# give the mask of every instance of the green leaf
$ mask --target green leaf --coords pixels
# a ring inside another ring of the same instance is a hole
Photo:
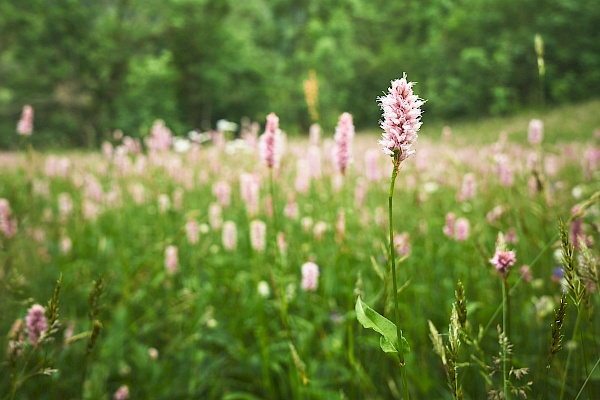
[[[365,328],[372,329],[382,335],[380,339],[380,346],[383,351],[387,353],[394,353],[398,354],[398,348],[397,329],[395,324],[372,309],[358,297],[355,308],[358,322]],[[408,344],[403,336],[402,338],[403,347],[405,355],[408,351]]]

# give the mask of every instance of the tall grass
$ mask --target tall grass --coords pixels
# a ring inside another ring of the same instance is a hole
[[[553,310],[560,307],[564,286],[556,270],[561,264],[558,219],[562,217],[569,231],[572,206],[580,205],[582,234],[590,238],[588,264],[577,258],[583,250],[574,250],[575,275],[598,259],[598,203],[585,203],[599,188],[598,161],[590,158],[599,149],[592,130],[600,125],[593,101],[581,116],[573,106],[534,116],[546,123],[542,148],[533,148],[525,140],[529,116],[453,126],[452,136],[443,140],[441,132],[425,125],[415,158],[404,164],[393,195],[394,230],[408,233],[411,251],[398,270],[398,290],[392,294],[387,275],[388,229],[386,217],[389,159],[382,154],[377,163],[380,179],[368,180],[364,156],[370,148],[378,150],[376,134],[357,135],[354,144],[354,163],[339,180],[329,158],[332,134],[325,133],[320,145],[322,174],[313,178],[306,193],[295,189],[296,160],[308,156],[308,141],[290,137],[271,193],[268,170],[262,167],[252,142],[206,145],[183,154],[167,151],[151,155],[125,150],[121,141],[114,141],[115,151],[107,157],[97,153],[41,153],[2,155],[0,180],[0,198],[6,199],[19,228],[12,238],[0,233],[0,358],[10,360],[11,325],[24,317],[30,305],[52,299],[57,278],[62,274],[59,325],[45,348],[34,349],[22,335],[22,349],[49,362],[44,367],[58,370],[49,376],[35,376],[15,390],[14,399],[111,398],[125,384],[131,398],[205,398],[209,399],[302,398],[324,399],[341,398],[387,399],[403,397],[397,361],[380,351],[380,339],[359,327],[350,298],[360,298],[379,314],[391,316],[394,293],[400,293],[399,312],[410,350],[405,356],[411,397],[482,399],[507,390],[517,399],[524,389],[530,398],[592,398],[600,389],[597,376],[598,291],[587,280],[589,308],[567,308],[560,329],[566,351],[557,347]],[[499,231],[510,237],[518,260],[507,279],[511,326],[507,342],[494,328],[502,323],[503,293],[497,288],[501,279],[490,263]],[[238,243],[234,252],[224,249],[221,228],[210,223],[209,206],[217,201],[212,185],[219,181],[230,183],[231,205],[222,205],[221,219],[236,222]],[[250,243],[250,221],[258,219],[273,227],[274,217],[286,240],[285,262],[277,258],[277,241],[269,240],[264,254],[256,254]],[[250,216],[240,194],[240,174],[252,173],[260,184],[259,212]],[[464,242],[443,233],[447,213],[468,219],[471,233]],[[310,260],[320,267],[319,286],[314,292],[301,288],[301,265]],[[442,362],[430,343],[430,320],[452,353],[452,365]],[[466,201],[457,199],[465,173],[475,174],[476,195]],[[165,268],[165,248],[170,245],[178,247],[178,270],[173,274]],[[184,229],[190,218],[199,224],[199,242],[189,243]],[[300,215],[284,214],[284,202],[292,193]],[[1,373],[0,394],[11,393],[10,373]],[[336,225],[340,209],[346,209],[343,243]],[[71,198],[72,210],[61,209],[61,193]],[[499,169],[509,167],[513,182],[503,182]],[[539,154],[535,171],[527,165],[532,153]],[[453,303],[456,310],[448,338],[444,329],[452,315]],[[268,292],[258,296],[258,282],[267,282]],[[273,201],[273,216],[264,200],[270,195]],[[498,372],[496,361],[506,362],[506,370]],[[23,367],[23,357],[14,358]]]

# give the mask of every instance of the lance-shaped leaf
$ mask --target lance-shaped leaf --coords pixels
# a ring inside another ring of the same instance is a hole
[[[380,346],[383,351],[387,353],[392,353],[399,354],[398,347],[397,329],[395,324],[371,308],[358,297],[355,308],[358,322],[364,327],[368,329],[372,329],[382,335],[380,339]],[[409,347],[404,337],[402,337],[403,348],[405,355],[408,351]]]

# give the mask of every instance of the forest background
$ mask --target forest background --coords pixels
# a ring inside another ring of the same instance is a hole
[[[332,131],[341,112],[352,113],[357,129],[376,127],[380,114],[375,100],[392,80],[406,72],[417,83],[420,96],[426,99],[425,112],[426,119],[450,121],[455,119],[518,113],[520,109],[575,102],[599,96],[600,81],[600,7],[597,0],[268,0],[97,0],[5,0],[0,3],[0,148],[15,148],[15,127],[25,103],[35,108],[35,133],[32,137],[35,147],[96,147],[117,128],[134,137],[147,135],[154,120],[161,117],[176,135],[185,135],[190,129],[210,130],[220,118],[238,122],[245,116],[261,122],[271,110],[280,117],[282,129],[292,134],[307,133],[311,122],[319,122],[326,131]],[[302,87],[313,70],[318,84],[317,115],[309,113]],[[534,39],[538,34],[543,44],[543,55],[535,51]],[[544,62],[544,76],[538,75],[540,54]]]

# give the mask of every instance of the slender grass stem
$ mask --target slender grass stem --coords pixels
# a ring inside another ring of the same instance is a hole
[[[577,395],[574,400],[578,400],[583,391],[591,377],[594,371],[600,364],[600,358],[599,358],[592,369],[588,374],[585,381],[584,382]]]
[[[503,356],[502,354],[503,366],[503,392],[506,399],[510,400],[510,394],[508,390],[507,360],[507,344],[508,338],[507,334],[508,320],[508,309],[507,305],[508,291],[508,285],[506,279],[502,279],[502,304],[503,324],[502,328],[503,332],[502,347]]]
[[[390,185],[388,201],[389,211],[389,240],[390,258],[392,273],[393,292],[395,321],[397,330],[399,363],[400,367],[402,384],[403,396],[405,400],[409,400],[409,397],[405,367],[403,340],[402,332],[400,328],[400,317],[398,303],[398,290],[396,270],[394,242],[393,225],[393,195],[395,183],[399,168],[400,162],[395,160]]]
[[[562,381],[560,395],[559,400],[563,400],[565,391],[567,377],[570,364],[574,347],[569,345],[568,353],[564,373]],[[571,341],[575,340],[576,335],[579,330],[580,323],[581,319],[581,313],[579,309],[578,310],[575,325]]]

